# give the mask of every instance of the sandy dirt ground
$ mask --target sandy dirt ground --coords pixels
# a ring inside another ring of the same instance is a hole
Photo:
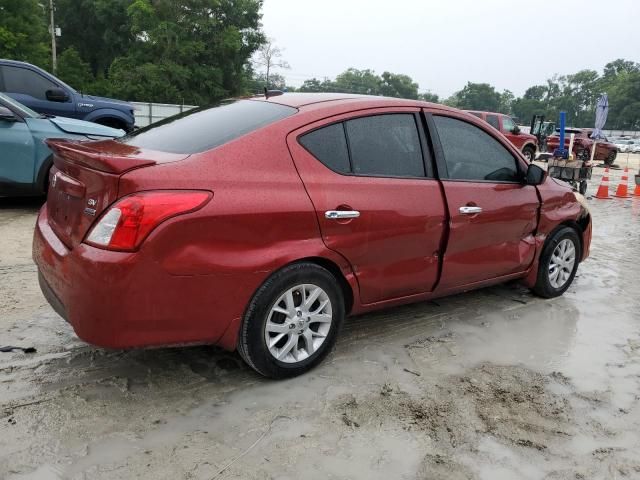
[[[39,201],[0,200],[0,344],[37,348],[35,353],[0,353],[0,478],[5,479],[360,479],[640,479],[640,198],[624,200],[589,200],[595,225],[591,258],[579,267],[577,280],[564,296],[550,301],[537,298],[515,283],[349,319],[332,354],[313,373],[280,383],[263,379],[244,366],[237,355],[209,347],[123,351],[108,351],[89,346],[77,339],[69,326],[51,310],[40,293],[30,253],[32,232]],[[603,169],[596,169],[588,192],[594,193]],[[637,169],[639,156],[631,156],[632,165]],[[621,172],[615,171],[612,191]]]

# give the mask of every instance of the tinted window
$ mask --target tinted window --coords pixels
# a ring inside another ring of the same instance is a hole
[[[406,176],[425,177],[422,153],[415,118],[412,114],[389,114],[359,118],[345,122],[354,174],[389,176]]]
[[[475,116],[482,119],[482,114],[478,112],[467,112],[470,113]]]
[[[343,124],[339,123],[316,130],[305,135],[300,138],[300,143],[312,154],[325,165],[335,171],[343,173],[350,173],[350,166],[348,152]]]
[[[515,129],[516,125],[514,121],[509,117],[504,117],[502,118],[503,122],[503,132],[508,133],[512,132]]]
[[[507,149],[491,136],[479,128],[465,122],[448,117],[434,116],[437,131],[443,150],[449,178],[463,180],[506,181],[519,181],[516,160]]]
[[[488,123],[496,129],[499,130],[499,123],[498,116],[494,115],[487,115],[486,120]]]
[[[168,118],[136,131],[118,141],[134,146],[172,153],[189,154],[201,152],[214,148],[276,121],[294,114],[297,110],[291,107],[263,101],[239,100],[222,103],[213,107],[201,107]]]
[[[50,81],[36,72],[27,69],[5,65],[1,67],[4,80],[4,91],[10,93],[16,93],[28,95],[41,100],[46,100],[46,91],[55,88],[60,88],[56,84]]]

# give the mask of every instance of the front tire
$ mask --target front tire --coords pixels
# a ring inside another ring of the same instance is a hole
[[[294,377],[310,370],[323,360],[333,347],[345,316],[345,305],[342,291],[335,277],[327,270],[315,264],[309,263],[296,263],[288,266],[273,274],[258,290],[254,295],[245,314],[241,328],[238,346],[238,351],[247,364],[264,376],[276,379]]]
[[[535,160],[535,148],[530,145],[528,145],[523,148],[522,152],[527,161],[532,162]]]
[[[581,245],[579,237],[575,229],[568,227],[561,227],[548,238],[543,248],[539,261],[537,280],[535,285],[532,289],[534,293],[544,298],[553,298],[561,295],[567,290],[574,280],[581,256]]]

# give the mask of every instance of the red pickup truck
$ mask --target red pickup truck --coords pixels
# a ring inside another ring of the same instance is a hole
[[[512,117],[501,113],[480,111],[473,111],[467,110],[467,112],[484,120],[495,128],[508,138],[523,154],[528,161],[534,161],[538,144],[537,137],[526,133],[522,133]]]
[[[584,160],[590,159],[591,151],[594,142],[591,138],[592,129],[569,128],[565,128],[565,148],[568,149],[570,141],[570,137],[571,133],[575,134],[574,138],[573,153],[577,158]],[[617,146],[605,140],[598,140],[594,157],[594,160],[599,160],[604,161],[606,165],[612,165],[617,156]],[[547,148],[550,153],[558,148],[560,141],[558,128],[555,133],[547,138]]]

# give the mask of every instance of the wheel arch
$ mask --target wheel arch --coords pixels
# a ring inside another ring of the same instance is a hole
[[[39,168],[36,178],[36,189],[40,192],[45,195],[47,194],[49,178],[49,174],[51,169],[53,165],[53,154],[51,154],[43,161]]]
[[[252,299],[263,284],[273,275],[281,270],[294,264],[307,263],[311,263],[319,266],[329,271],[336,280],[343,294],[345,305],[345,316],[349,315],[353,309],[354,305],[358,300],[357,296],[357,283],[355,277],[345,273],[338,263],[333,260],[326,257],[309,255],[311,256],[301,257],[282,264],[272,271],[267,276],[257,287],[251,295],[250,299]],[[242,315],[231,321],[226,330],[216,343],[221,347],[228,350],[233,350],[237,348],[240,337],[240,330],[247,313],[247,309],[251,301],[249,300],[243,311]],[[349,281],[348,276],[352,278],[352,282]]]
[[[324,257],[313,257],[305,257],[285,265],[280,268],[284,268],[292,264],[301,263],[313,263],[328,270],[336,279],[343,293],[345,304],[345,314],[349,315],[353,307],[354,301],[354,293],[352,287],[349,283],[340,267],[333,261]]]

